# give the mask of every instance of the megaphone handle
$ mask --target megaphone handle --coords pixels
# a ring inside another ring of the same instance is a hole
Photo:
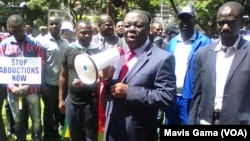
[[[117,79],[112,79],[109,83],[108,85],[110,86],[114,85],[119,82],[121,82]],[[111,92],[109,93],[112,95],[113,95]]]
[[[118,79],[111,79],[107,81],[106,81],[105,85],[108,86],[114,85],[115,84],[119,82]]]

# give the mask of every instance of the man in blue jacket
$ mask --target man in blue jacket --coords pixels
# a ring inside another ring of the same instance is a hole
[[[200,48],[212,42],[207,36],[201,33],[195,29],[195,12],[193,4],[189,4],[179,10],[178,17],[178,22],[180,33],[172,39],[170,41],[166,48],[167,52],[173,53],[176,59],[176,68],[175,72],[177,80],[176,82],[177,90],[177,98],[176,105],[172,108],[166,110],[166,124],[181,124],[188,125],[189,112],[190,102],[192,98],[194,79],[194,64],[196,51]]]

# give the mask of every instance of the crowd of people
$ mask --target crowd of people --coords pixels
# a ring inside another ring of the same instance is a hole
[[[15,135],[17,141],[26,141],[26,132],[29,126],[27,120],[31,118],[31,132],[33,141],[58,141],[62,139],[57,128],[64,125],[64,121],[67,121],[71,141],[98,141],[98,133],[103,133],[102,141],[158,141],[158,129],[161,125],[195,125],[250,124],[250,114],[250,88],[248,84],[250,80],[250,42],[244,39],[240,34],[244,11],[242,5],[234,1],[230,1],[221,5],[216,14],[217,27],[220,38],[214,41],[210,38],[195,28],[195,8],[191,3],[179,9],[177,23],[178,27],[172,24],[166,27],[166,31],[162,23],[153,20],[149,12],[141,10],[129,10],[124,19],[115,22],[109,14],[100,14],[96,25],[84,20],[78,21],[73,29],[71,22],[63,21],[58,17],[52,15],[48,19],[48,25],[40,27],[41,34],[36,37],[30,35],[30,26],[26,26],[23,18],[18,15],[11,15],[7,20],[7,25],[10,36],[0,42],[0,56],[7,59],[20,58],[31,61],[31,58],[36,60],[41,71],[41,83],[20,83],[8,82],[0,85],[0,141],[6,141],[11,135]],[[84,84],[79,77],[74,66],[74,60],[76,56],[83,53],[93,55],[121,46],[125,53],[115,64],[98,72],[98,80],[93,84]],[[4,100],[7,120],[6,125],[3,124],[2,111]],[[43,114],[41,110],[41,98],[44,104]]]

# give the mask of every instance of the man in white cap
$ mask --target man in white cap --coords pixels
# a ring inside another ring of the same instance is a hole
[[[73,37],[74,35],[73,25],[69,22],[68,21],[64,21],[63,23],[62,21],[61,33],[62,37],[66,39],[70,43],[74,41]]]
[[[177,98],[176,104],[173,108],[166,110],[166,124],[184,124],[184,125],[188,124],[189,116],[189,111],[190,103],[192,98],[194,85],[194,68],[195,56],[196,52],[199,48],[203,47],[212,41],[205,35],[201,33],[195,29],[195,9],[193,4],[189,3],[186,7],[181,8],[178,14],[178,25],[180,30],[180,34],[171,39],[166,48],[167,51],[174,54],[176,61],[176,67],[175,72],[176,76]]]

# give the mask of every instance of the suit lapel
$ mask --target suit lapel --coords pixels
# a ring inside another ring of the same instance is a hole
[[[216,71],[216,64],[217,52],[214,51],[214,50],[217,45],[213,47],[212,47],[209,52],[208,56],[207,61],[209,68],[211,68],[210,72],[213,73]]]
[[[205,76],[209,76],[209,79],[205,80],[209,82],[208,85],[214,88],[212,91],[214,91],[212,94],[214,95],[213,97],[215,97],[215,87],[216,88],[215,84],[216,80],[216,64],[217,52],[215,51],[215,47],[216,47],[218,43],[215,43],[210,49],[207,56],[206,61],[203,67],[204,67],[206,71],[207,68],[207,73],[209,73]]]
[[[241,37],[240,42],[235,53],[235,55],[232,63],[231,66],[230,70],[227,77],[227,81],[226,82],[230,79],[237,68],[244,58],[247,53],[245,50],[246,47],[248,47],[243,44],[245,43],[243,39]]]
[[[138,71],[142,69],[144,65],[148,62],[149,58],[150,54],[151,56],[152,50],[151,44],[148,45],[148,46],[142,54],[138,59],[136,63],[132,69],[127,73],[127,77],[126,75],[125,78],[123,81],[129,82]]]

